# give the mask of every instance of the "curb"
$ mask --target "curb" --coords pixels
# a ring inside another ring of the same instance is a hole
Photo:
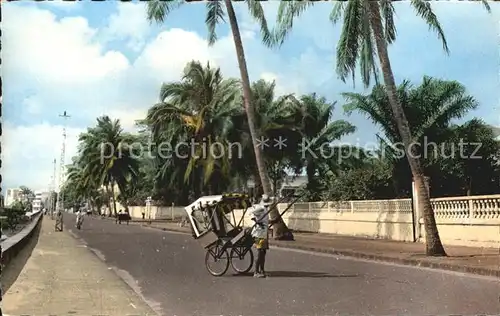
[[[435,262],[428,260],[423,260],[407,258],[402,258],[373,254],[369,254],[355,251],[345,250],[336,250],[333,248],[315,247],[307,246],[300,244],[289,244],[281,241],[271,241],[270,245],[280,248],[301,250],[319,253],[323,253],[367,260],[379,262],[385,262],[420,267],[429,268],[439,270],[451,271],[484,276],[500,278],[500,270],[465,266],[440,262]],[[190,233],[185,230],[172,228],[167,228],[148,225],[142,225],[142,226],[165,231],[171,231],[190,235]]]
[[[19,252],[23,250],[26,245],[30,242],[33,235],[37,230],[41,228],[41,224],[44,219],[43,215],[39,214],[37,218],[33,220],[25,226],[22,230],[18,232],[14,235],[2,241],[1,254],[0,262],[2,269],[7,268],[9,263],[17,256]],[[6,245],[2,244],[6,243]]]
[[[284,245],[280,242],[271,242],[271,245],[281,248],[290,249],[297,249],[307,251],[337,255],[381,262],[386,262],[418,267],[422,267],[440,270],[444,270],[465,273],[500,278],[500,270],[497,270],[485,268],[481,268],[438,262],[433,262],[429,260],[421,260],[417,259],[393,257],[375,254],[369,254],[360,252],[345,250],[336,250],[332,248],[314,247],[305,246],[300,244],[290,244]]]

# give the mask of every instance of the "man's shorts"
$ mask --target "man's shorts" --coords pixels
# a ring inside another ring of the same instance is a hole
[[[254,238],[254,244],[257,250],[258,249],[269,249],[269,247],[268,240],[265,238]]]

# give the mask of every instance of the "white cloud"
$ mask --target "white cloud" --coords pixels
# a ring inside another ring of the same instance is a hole
[[[275,94],[278,95],[283,95],[292,93],[296,93],[292,86],[288,85],[281,85],[284,81],[282,77],[275,73],[271,72],[262,72],[259,78],[268,82],[274,82],[275,84]]]
[[[136,121],[145,117],[147,113],[147,109],[137,109],[129,108],[131,109],[126,109],[112,110],[106,113],[110,118],[120,118],[120,123],[123,129],[128,132],[136,132]]]
[[[145,37],[150,33],[150,24],[145,17],[144,3],[121,3],[118,7],[118,12],[110,16],[108,26],[102,31],[103,41],[123,40],[127,40],[127,46],[134,51],[139,51],[145,44]]]
[[[23,100],[23,106],[25,106],[28,114],[40,114],[43,108],[41,102],[34,96],[30,96]]]
[[[144,47],[135,61],[131,62],[119,51],[107,50],[104,45],[107,36],[113,35],[123,40],[141,40],[148,29],[136,5],[131,6],[120,4],[118,13],[110,19],[107,27],[100,31],[90,26],[87,19],[80,17],[69,17],[58,19],[50,11],[8,3],[4,7],[4,56],[5,65],[3,76],[6,83],[6,93],[10,96],[17,94],[26,95],[21,105],[5,104],[6,123],[4,127],[4,148],[3,183],[7,185],[25,184],[38,189],[46,186],[52,173],[51,161],[60,156],[61,136],[61,127],[43,123],[25,126],[13,125],[9,120],[19,109],[38,122],[43,121],[35,116],[50,113],[57,120],[57,115],[66,109],[71,116],[69,126],[78,120],[86,120],[88,126],[95,123],[95,117],[105,114],[120,119],[125,131],[134,130],[135,120],[144,118],[147,109],[156,101],[160,83],[178,79],[187,62],[193,60],[210,61],[213,66],[220,66],[225,76],[240,76],[231,36],[221,37],[214,46],[208,47],[205,37],[196,33],[174,28],[160,33]],[[69,128],[67,140],[67,162],[76,152],[78,134],[85,129],[84,128]],[[260,58],[246,57],[252,65],[253,78],[259,78],[266,68]],[[21,23],[17,16],[22,16],[31,23]],[[249,38],[246,43],[251,42],[252,33],[247,31]],[[131,22],[131,26],[124,26],[127,19]]]
[[[104,52],[102,45],[94,41],[97,30],[90,27],[87,20],[82,17],[69,17],[57,20],[54,14],[46,10],[40,10],[33,7],[23,7],[8,3],[3,6],[3,49],[2,54],[5,61],[3,72],[4,77],[22,77],[27,74],[43,88],[63,87],[85,84],[98,81],[128,68],[128,61],[122,53],[115,51]],[[26,23],[21,20],[30,21],[30,23]],[[24,19],[18,19],[21,15]]]
[[[117,3],[117,13],[110,17],[105,27],[99,30],[90,25],[87,18],[76,16],[57,19],[56,15],[45,9],[39,9],[35,6],[21,6],[11,2],[2,4],[3,14],[3,72],[5,100],[12,100],[14,96],[22,96],[17,104],[4,104],[4,140],[3,183],[9,185],[25,184],[37,188],[43,188],[48,184],[52,171],[51,163],[55,156],[59,160],[61,141],[61,127],[43,123],[42,115],[55,117],[66,109],[72,117],[70,122],[79,122],[81,128],[74,127],[68,131],[68,148],[67,161],[76,151],[77,137],[84,127],[95,123],[95,117],[105,114],[121,120],[124,129],[133,130],[135,120],[143,118],[147,110],[156,100],[161,83],[179,79],[185,64],[191,60],[210,61],[213,66],[220,66],[224,76],[240,77],[232,36],[220,34],[219,40],[213,47],[208,47],[205,33],[199,34],[178,28],[165,29],[154,38],[148,41],[151,30],[138,3]],[[245,37],[245,52],[251,79],[276,80],[278,94],[291,92],[305,93],[324,85],[324,90],[333,94],[346,89],[335,80],[333,44],[336,37],[316,37],[323,32],[312,32],[309,24],[319,28],[329,26],[327,21],[318,27],[317,18],[306,18],[295,26],[296,33],[302,34],[320,49],[329,50],[326,54],[301,43],[299,52],[295,46],[293,58],[286,52],[281,54],[260,45],[260,35],[243,4],[237,7],[242,32]],[[118,43],[124,43],[133,49],[138,49],[138,56],[134,61],[121,51],[109,49],[107,45],[112,42],[116,48]],[[24,121],[35,120],[38,124],[22,126],[12,124],[13,112],[22,111]],[[266,14],[271,17],[278,3],[270,3],[266,8]],[[419,63],[412,64],[423,74]]]
[[[261,74],[261,79],[266,80],[264,81],[272,82],[277,80],[279,76],[274,73],[269,72],[265,72]]]
[[[59,170],[59,165],[62,143],[62,126],[56,126],[45,123],[27,126],[17,126],[13,125],[9,122],[4,122],[3,126],[2,145],[2,168],[3,182],[16,186],[21,185],[27,185],[33,189],[40,190],[46,190],[49,184],[52,174],[52,162],[55,157],[57,160],[57,170]],[[78,135],[85,129],[69,128],[67,130],[66,155],[65,164],[71,163],[70,157],[74,156],[77,152],[77,143]]]
[[[81,3],[78,1],[71,1],[55,0],[52,0],[44,2],[44,5],[47,5],[55,8],[60,10],[69,11],[77,9],[81,7]]]

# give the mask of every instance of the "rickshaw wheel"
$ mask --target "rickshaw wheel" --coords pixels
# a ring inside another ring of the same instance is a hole
[[[214,276],[221,276],[225,274],[229,268],[229,264],[230,258],[227,250],[221,251],[221,245],[217,243],[212,246],[208,247],[205,257],[205,265],[209,273]],[[211,267],[211,263],[219,263],[224,262],[220,271],[215,270]]]
[[[252,269],[254,261],[254,256],[253,252],[251,248],[239,247],[235,247],[231,249],[230,254],[230,260],[231,266],[236,273],[241,274],[247,273]],[[243,265],[244,269],[241,268],[236,266],[235,263],[239,263],[240,261]],[[249,263],[245,266],[244,259],[248,258],[249,259]]]

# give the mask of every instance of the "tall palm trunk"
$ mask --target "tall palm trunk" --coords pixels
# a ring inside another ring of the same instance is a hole
[[[115,217],[117,215],[117,211],[116,202],[115,192],[114,187],[115,189],[115,183],[113,179],[111,182],[111,191],[113,203],[113,213]]]
[[[311,193],[314,193],[315,196],[318,188],[318,183],[316,177],[316,165],[315,167],[313,160],[312,162],[311,160],[307,162],[306,166],[307,186]]]
[[[258,173],[259,172],[254,172],[253,178],[254,180],[254,182],[253,197],[256,199],[261,196],[263,192],[262,187],[260,176]]]
[[[472,177],[469,177],[467,180],[466,190],[466,194],[467,196],[471,196],[472,194]]]
[[[244,104],[247,116],[249,128],[253,143],[257,167],[264,194],[271,196],[272,192],[270,180],[266,168],[262,151],[257,142],[258,137],[256,128],[255,127],[255,112],[253,107],[250,102],[251,98],[251,90],[250,83],[244,52],[243,44],[241,38],[236,16],[231,0],[224,0],[226,7],[234,41],[241,76],[244,100]],[[279,213],[276,207],[271,210],[270,215],[272,221],[275,221],[274,227],[275,239],[284,240],[293,240],[293,235],[279,215]]]
[[[108,216],[111,216],[111,211],[112,209],[110,199],[111,195],[110,190],[108,184],[107,185],[106,183],[105,188],[106,193],[107,201],[105,201],[105,205],[107,205],[109,212]]]
[[[414,154],[410,145],[412,141],[409,126],[404,112],[396,93],[396,87],[387,49],[387,43],[385,39],[379,7],[378,1],[368,1],[370,8],[370,23],[374,32],[377,50],[387,92],[392,111],[400,134],[406,149],[407,158],[414,178],[415,184],[418,190],[418,204],[422,206],[424,223],[426,235],[426,254],[429,256],[447,256],[440,239],[429,195],[424,177],[424,171],[420,159]]]

